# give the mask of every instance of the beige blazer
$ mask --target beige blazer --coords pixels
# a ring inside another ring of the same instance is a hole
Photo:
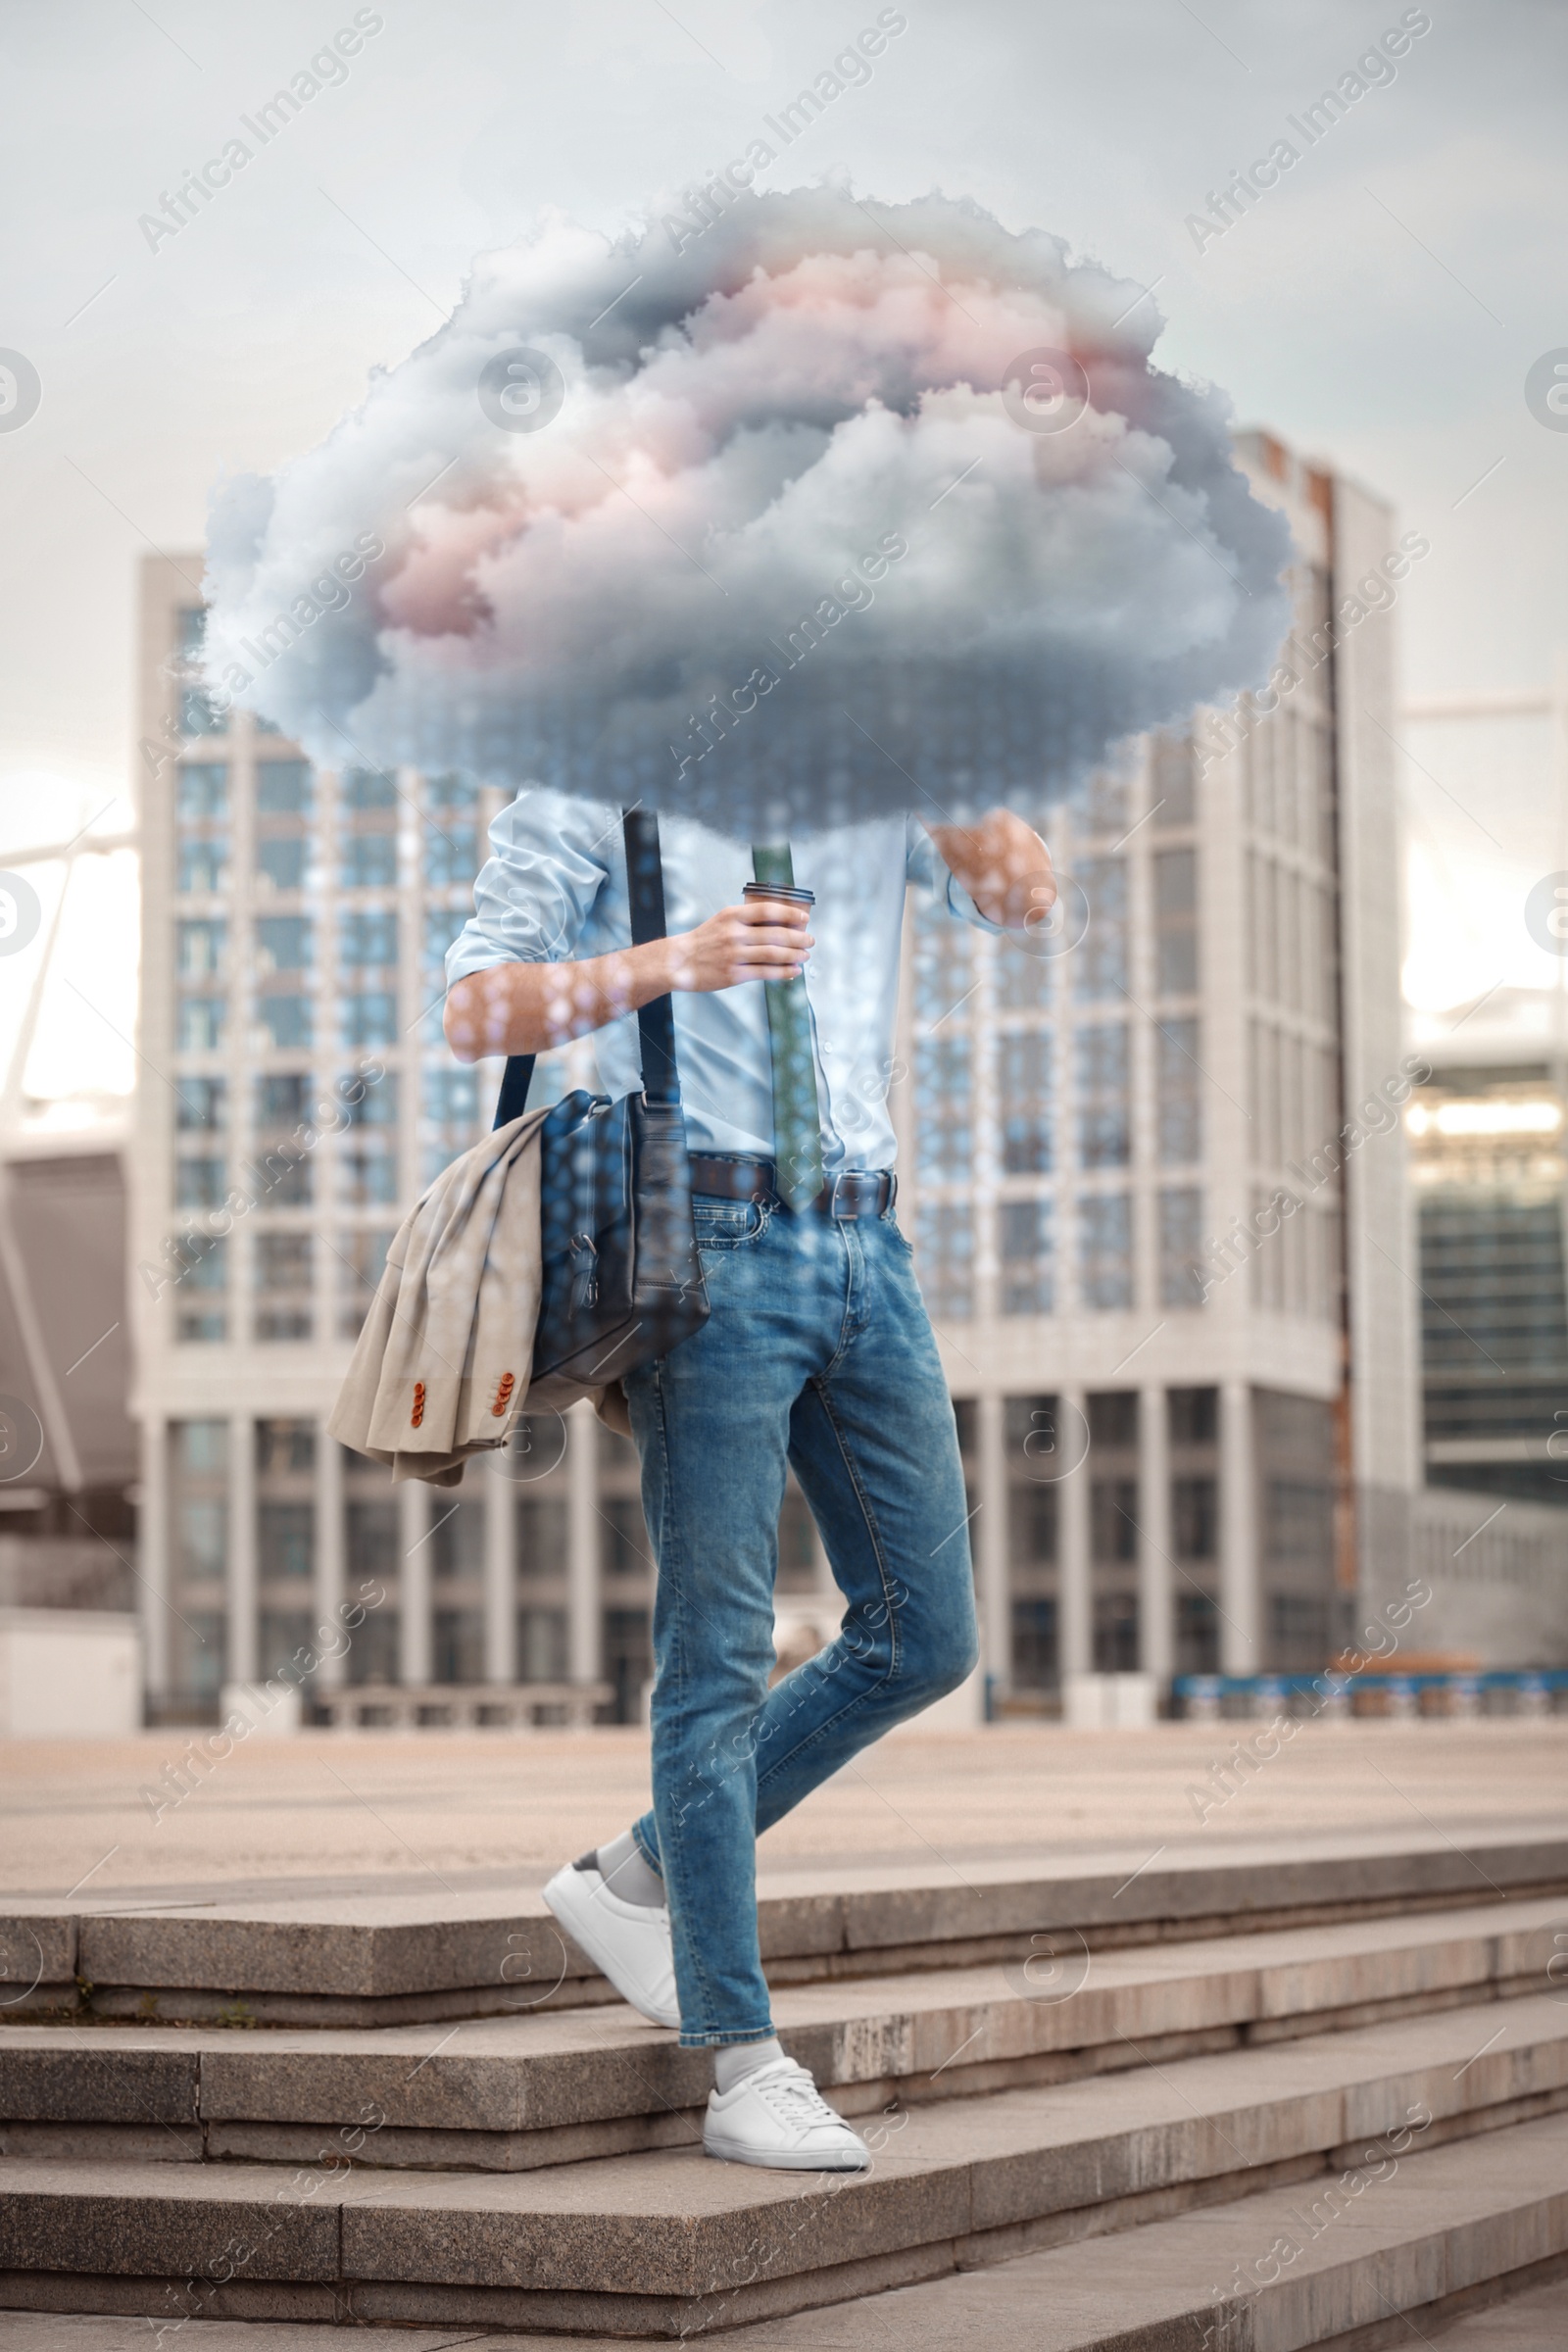
[[[469,1454],[501,1448],[523,1413],[559,1409],[585,1396],[608,1425],[631,1434],[620,1384],[594,1390],[555,1377],[530,1393],[530,1371],[541,1292],[540,1135],[548,1106],[530,1111],[488,1136],[443,1171],[406,1218],[389,1249],[385,1269],[328,1424],[332,1437],[392,1468],[394,1483],[416,1477],[439,1487],[458,1485]]]

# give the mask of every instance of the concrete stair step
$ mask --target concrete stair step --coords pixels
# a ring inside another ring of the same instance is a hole
[[[541,2012],[436,2027],[235,2031],[195,2028],[16,2026],[0,2030],[0,2150],[50,2158],[122,2156],[151,2162],[240,2157],[307,2164],[365,2153],[368,2128],[376,2164],[513,2171],[690,2141],[710,2082],[710,2060],[619,2005],[590,2012]],[[773,2004],[785,2042],[851,2114],[1083,2077],[1207,2052],[1554,1990],[1548,1971],[1568,1931],[1568,1907],[1548,1899],[1094,1952],[1067,1934],[1023,1942],[1008,1967],[928,1972],[783,1988]],[[1568,1996],[1555,2012],[1568,2034]]]
[[[1303,2352],[1306,2346],[1359,2352],[1441,2343],[1444,2352],[1557,2352],[1568,2339],[1568,2119],[1556,2118],[1397,2159],[1396,2171],[1376,2178],[1348,2169],[1334,2195],[1326,2178],[1258,2195],[847,2304],[741,2327],[722,2339],[735,2352],[919,2352],[983,2340],[990,2352]],[[515,2352],[549,2339],[513,2337]],[[612,2336],[582,2352],[611,2352]]]
[[[1487,2178],[1492,2135],[1530,2123],[1535,2162],[1509,2171],[1501,2210],[1527,2205],[1526,2220],[1487,2239],[1494,2272],[1556,2256],[1568,2240],[1568,2014],[1546,1994],[1070,2082],[889,2112],[868,2132],[878,2154],[870,2176],[805,2180],[708,2162],[696,2147],[561,2165],[522,2174],[399,2171],[324,2163],[286,2175],[273,2165],[0,2161],[0,2303],[12,2307],[521,2328],[625,2336],[731,2325],[868,2294],[1107,2230],[1135,2230],[1200,2205],[1243,2199],[1203,2247],[1205,2304],[1219,2247],[1263,2256],[1277,2230],[1252,2237],[1261,2192],[1291,2190],[1298,2205],[1350,2166],[1372,2174],[1375,2194],[1465,2134],[1455,2185]],[[1178,2334],[1059,2333],[1068,2298],[1039,2343],[1199,2344],[1189,2316]],[[1438,2254],[1394,2266],[1418,2303],[1449,2291]],[[1126,2278],[1167,2293],[1163,2273],[1136,2265],[1125,2237]],[[1442,2249],[1444,2199],[1434,2197],[1428,2235]],[[1235,2352],[1261,2352],[1263,2339],[1241,2334]],[[1098,2276],[1124,2278],[1114,2259]],[[1169,2327],[1163,2305],[1148,2327]]]
[[[1076,1931],[1094,1949],[1465,1905],[1492,1897],[1568,1894],[1568,1837],[1400,1838],[1345,1833],[1281,1853],[1276,1843],[1200,1838],[1155,1848],[1043,1859],[764,1873],[760,1903],[763,1954],[775,1984],[1012,1960],[1036,1932]],[[465,1890],[296,1894],[206,1903],[82,1899],[74,1906],[8,1896],[0,1913],[0,1944],[10,2019],[90,2011],[97,2016],[216,2022],[361,2026],[510,2012],[524,1998],[538,2007],[587,2006],[613,1996],[587,1959],[556,1930],[537,1890],[489,1886]]]

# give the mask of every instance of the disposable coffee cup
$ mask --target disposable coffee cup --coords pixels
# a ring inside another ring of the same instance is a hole
[[[745,884],[742,896],[747,900],[778,901],[810,908],[814,904],[814,893],[810,890],[791,885],[768,883],[753,880]]]

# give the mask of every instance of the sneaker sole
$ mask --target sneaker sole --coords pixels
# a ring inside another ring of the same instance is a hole
[[[765,2156],[750,2148],[710,2137],[705,2133],[703,2144],[705,2155],[723,2161],[745,2164],[760,2169],[820,2173],[855,2173],[870,2171],[871,2166],[870,2154],[834,2161],[804,2151]]]
[[[559,1923],[565,1928],[585,1954],[599,1968],[621,1997],[650,2023],[677,2031],[680,2023],[678,2012],[662,2012],[649,2005],[645,1997],[627,1986],[616,1967],[615,1956],[599,1939],[592,1896],[580,1898],[572,1884],[573,1868],[569,1864],[543,1888],[544,1899]]]

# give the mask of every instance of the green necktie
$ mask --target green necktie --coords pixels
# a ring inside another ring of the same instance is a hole
[[[785,982],[764,982],[770,1040],[776,1186],[780,1198],[791,1210],[808,1206],[823,1189],[820,1125],[809,1008],[803,975]],[[792,852],[787,844],[779,847],[753,847],[754,873],[758,882],[784,887],[794,887]]]

